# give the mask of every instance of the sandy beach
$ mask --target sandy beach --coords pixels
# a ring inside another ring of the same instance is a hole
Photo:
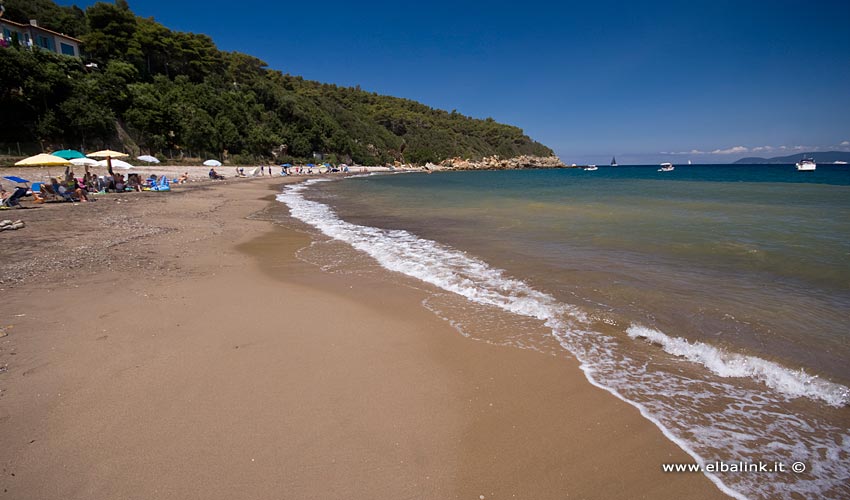
[[[94,203],[48,203],[30,209],[1,211],[0,218],[25,219],[25,229],[0,233],[0,285],[2,297],[0,352],[0,496],[12,499],[228,499],[239,498],[346,499],[405,498],[456,499],[668,499],[726,497],[702,474],[663,474],[660,464],[692,460],[634,408],[588,383],[575,362],[537,352],[469,340],[420,305],[424,293],[401,284],[388,272],[378,279],[327,273],[296,258],[295,252],[311,241],[274,198],[281,185],[300,178],[264,178],[190,183],[167,193],[101,194]]]

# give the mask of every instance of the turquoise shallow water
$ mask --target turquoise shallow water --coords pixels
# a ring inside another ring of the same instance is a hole
[[[404,230],[466,250],[569,301],[597,303],[653,326],[673,329],[689,339],[711,339],[752,352],[782,359],[845,381],[850,381],[850,330],[845,312],[850,311],[850,167],[821,165],[815,173],[797,173],[792,166],[689,166],[661,174],[656,167],[601,167],[598,171],[560,170],[465,172],[425,175],[374,176],[320,187],[346,220],[370,226]]]
[[[659,174],[656,167],[602,167],[594,173],[575,169],[384,175],[288,187],[279,197],[295,218],[315,230],[315,242],[301,257],[337,272],[370,272],[371,267],[391,270],[390,279],[415,279],[431,292],[423,304],[467,336],[493,343],[577,358],[589,381],[634,405],[698,462],[756,460],[806,463],[806,474],[762,475],[706,474],[726,492],[739,498],[850,498],[850,388],[850,346],[846,314],[850,301],[850,167],[819,166],[816,173],[797,173],[792,166],[690,166]]]

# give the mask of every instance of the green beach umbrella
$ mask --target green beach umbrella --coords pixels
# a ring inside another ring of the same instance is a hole
[[[66,149],[64,150],[56,151],[50,154],[68,160],[80,158],[84,158],[86,155],[76,150]]]

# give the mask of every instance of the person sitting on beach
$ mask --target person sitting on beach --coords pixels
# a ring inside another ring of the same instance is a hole
[[[60,183],[56,178],[50,178],[50,182],[56,194],[61,195],[70,194],[71,197],[81,201],[88,201],[88,198],[83,190],[76,186],[76,183],[69,185],[69,183],[65,182]]]
[[[114,182],[114,188],[116,192],[124,192],[126,185],[125,180],[123,174],[117,173],[113,174]]]
[[[129,188],[133,191],[142,192],[142,184],[141,179],[139,174],[133,173],[128,175],[127,184]]]
[[[114,180],[112,176],[101,176],[97,178],[97,192],[105,193],[114,188]]]
[[[224,176],[219,174],[215,171],[214,167],[211,167],[209,174],[210,179],[215,180],[221,180],[225,178]]]
[[[87,193],[85,189],[81,186],[79,184],[76,179],[71,182],[67,183],[68,190],[72,192],[75,197],[81,201],[88,201]]]
[[[189,181],[189,176],[188,172],[185,172],[178,177],[177,182],[179,184],[183,184]]]
[[[86,171],[83,178],[83,181],[88,192],[95,192],[99,191],[98,179],[96,175],[89,171],[88,167],[86,167]]]

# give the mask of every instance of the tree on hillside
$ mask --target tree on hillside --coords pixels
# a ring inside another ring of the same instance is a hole
[[[457,156],[476,158],[487,155],[552,154],[550,149],[530,139],[518,128],[431,108],[412,100],[380,95],[360,89],[316,82],[268,69],[266,63],[250,55],[220,51],[207,35],[171,31],[151,18],[136,18],[125,0],[95,3],[84,12],[54,5],[50,0],[7,0],[15,16],[38,16],[45,26],[86,21],[78,29],[84,41],[83,51],[99,64],[95,69],[84,67],[81,59],[19,48],[0,49],[0,106],[4,118],[0,123],[0,137],[5,141],[53,141],[57,143],[117,145],[119,127],[127,131],[130,140],[152,154],[182,150],[224,157],[225,151],[246,161],[278,159],[282,155],[297,161],[312,158],[313,152],[366,164],[403,160],[422,163]]]
[[[94,59],[100,62],[106,62],[112,59],[123,59],[131,45],[137,26],[136,16],[131,12],[126,0],[116,0],[115,4],[99,2],[89,7],[85,12],[88,24],[89,31],[83,38],[85,45],[85,52]]]
[[[57,5],[50,0],[5,0],[6,11],[4,18],[21,23],[27,23],[31,20],[37,20],[40,26],[75,37],[79,37],[87,32],[87,27],[84,12],[77,6],[66,7]]]

